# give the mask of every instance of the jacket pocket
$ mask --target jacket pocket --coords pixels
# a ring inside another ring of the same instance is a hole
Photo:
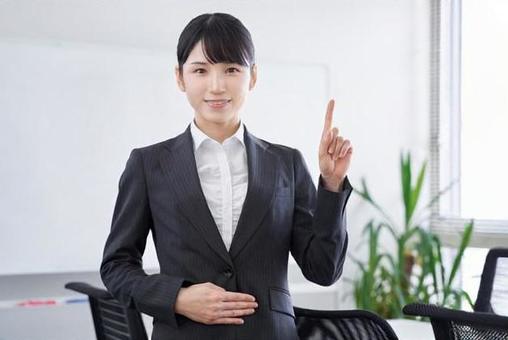
[[[284,289],[275,287],[271,287],[269,290],[269,297],[270,309],[277,312],[283,313],[295,318],[291,297],[288,291]]]

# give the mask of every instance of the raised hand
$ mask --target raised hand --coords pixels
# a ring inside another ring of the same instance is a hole
[[[247,316],[253,314],[258,306],[253,295],[234,292],[229,292],[220,287],[209,282],[206,283],[196,284],[189,287],[180,289],[175,304],[175,312],[185,316],[191,320],[209,325],[218,324],[235,324],[240,325],[244,323],[243,316]]]
[[[334,105],[334,101],[332,98],[328,103],[324,126],[319,149],[319,164],[321,175],[325,188],[331,191],[339,191],[339,190],[348,170],[351,160],[353,150],[351,142],[339,135],[339,131],[337,127],[332,127]]]

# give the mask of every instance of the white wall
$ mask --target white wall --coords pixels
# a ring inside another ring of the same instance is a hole
[[[184,5],[180,2],[90,1],[8,1],[0,3],[0,150],[3,155],[17,160],[16,164],[1,164],[0,225],[3,233],[0,261],[4,273],[34,272],[34,263],[41,261],[41,272],[53,265],[53,271],[69,270],[62,259],[78,252],[84,260],[75,270],[90,269],[100,257],[99,251],[108,232],[118,179],[131,148],[168,138],[182,130],[192,116],[182,94],[177,91],[172,78],[176,41],[187,20],[203,12],[224,11],[238,16],[251,31],[256,46],[260,78],[246,109],[244,119],[251,131],[259,136],[302,149],[315,178],[317,174],[317,146],[327,98],[336,97],[335,123],[354,144],[354,158],[350,173],[352,184],[358,184],[361,176],[366,176],[375,195],[396,214],[400,215],[398,165],[399,152],[402,148],[416,153],[416,159],[421,160],[427,151],[428,119],[429,8],[426,1],[377,0],[296,2],[198,1]],[[364,223],[372,215],[370,210],[354,196],[348,208],[350,251],[355,251]],[[63,239],[50,231],[54,222],[78,226],[74,239]],[[68,156],[65,166],[83,169],[75,176],[61,176],[67,172],[52,168],[50,160]],[[91,149],[83,149],[83,137],[94,138]],[[354,268],[349,260],[344,276],[354,277]],[[267,126],[270,121],[278,122],[277,130]],[[338,286],[339,292],[348,289],[342,281]],[[57,188],[43,183],[63,183]],[[22,251],[30,255],[19,262]],[[70,153],[77,144],[80,154]],[[97,179],[102,179],[87,186],[90,178]],[[41,132],[55,131],[50,135],[37,135]],[[62,247],[53,247],[57,237]],[[86,228],[94,228],[94,233],[85,232]]]

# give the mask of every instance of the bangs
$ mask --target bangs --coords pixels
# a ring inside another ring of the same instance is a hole
[[[211,63],[235,63],[247,67],[251,66],[254,62],[251,57],[255,53],[249,47],[250,36],[242,36],[241,32],[236,32],[228,29],[216,21],[211,23],[211,25],[204,30],[202,38],[202,44],[203,52],[207,60]]]
[[[248,67],[255,63],[254,56],[255,55],[254,46],[249,32],[238,19],[228,14],[220,13],[204,14],[193,19],[185,28],[179,38],[177,49],[177,57],[180,68],[186,61],[193,48],[200,42],[202,43],[203,54],[209,63],[233,63]]]

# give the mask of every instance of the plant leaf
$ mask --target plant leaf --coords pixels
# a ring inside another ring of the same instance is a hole
[[[405,218],[404,222],[405,230],[407,229],[409,218],[408,220],[409,211],[411,203],[410,204],[411,196],[411,159],[409,153],[405,156],[401,152],[400,159],[401,185],[403,202],[404,204]]]
[[[425,161],[420,169],[414,189],[411,190],[410,206],[407,218],[408,218],[408,227],[409,227],[419,200],[424,180],[424,177],[426,172],[426,168],[427,162]]]
[[[472,234],[474,222],[472,219],[465,227],[458,250],[458,252],[455,257],[450,275],[448,279],[447,286],[448,290],[450,288],[453,281],[460,265],[465,249],[469,245]]]

